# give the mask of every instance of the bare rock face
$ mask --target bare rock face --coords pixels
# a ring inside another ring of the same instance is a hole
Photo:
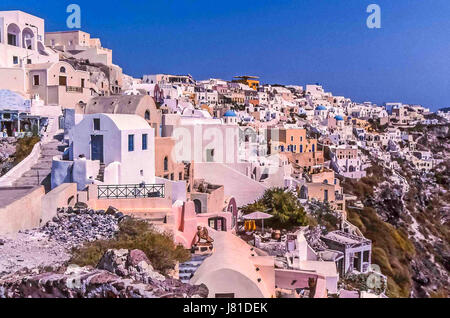
[[[80,267],[76,265],[69,265],[63,273],[48,272],[35,275],[12,275],[0,279],[0,298],[125,298],[179,298],[194,297],[203,298],[208,296],[208,289],[204,284],[196,286],[183,283],[178,280],[165,277],[154,270],[145,254],[141,250],[108,250],[104,255],[96,268],[88,267]]]
[[[147,283],[151,280],[157,280],[161,281],[166,280],[164,276],[154,270],[149,260],[143,251],[137,249],[129,251],[125,249],[115,250],[110,249],[105,253],[96,268],[107,270],[120,276],[129,276],[138,281]]]

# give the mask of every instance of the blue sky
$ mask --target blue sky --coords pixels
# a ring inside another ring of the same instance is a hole
[[[263,83],[297,84],[319,83],[336,95],[343,95],[358,101],[418,103],[435,109],[450,106],[450,0],[273,0],[241,1],[193,0],[124,0],[96,1],[1,0],[0,10],[19,9],[46,19],[46,31],[66,30],[66,7],[71,3],[80,4],[82,16],[81,29],[101,38],[103,46],[113,49],[113,61],[123,67],[125,73],[138,77],[147,74],[163,72],[180,74],[189,73],[197,79],[216,77],[230,80],[234,75],[247,74],[260,76]],[[381,7],[381,29],[368,29],[366,7],[374,2]]]

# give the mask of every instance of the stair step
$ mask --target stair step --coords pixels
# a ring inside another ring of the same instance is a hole
[[[35,165],[37,166],[34,166],[30,169],[32,170],[47,171],[51,171],[51,166],[41,166]]]
[[[41,156],[44,157],[52,157],[57,155],[61,155],[64,153],[56,150],[52,150],[54,151],[45,151],[41,152]]]
[[[20,178],[27,177],[33,177],[37,178],[39,175],[39,178],[47,174],[43,173],[42,174],[42,170],[30,170],[26,172],[22,175],[22,177]]]

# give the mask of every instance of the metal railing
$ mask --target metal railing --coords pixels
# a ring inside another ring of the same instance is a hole
[[[66,92],[73,92],[82,93],[83,91],[83,87],[82,87],[66,86]]]
[[[165,184],[125,184],[123,185],[98,185],[98,199],[106,199],[137,198],[165,198]]]

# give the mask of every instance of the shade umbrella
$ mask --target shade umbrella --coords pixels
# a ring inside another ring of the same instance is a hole
[[[273,217],[273,215],[266,213],[258,211],[248,214],[243,216],[242,218],[248,220],[262,220],[262,233],[264,233],[264,219],[268,219]]]

